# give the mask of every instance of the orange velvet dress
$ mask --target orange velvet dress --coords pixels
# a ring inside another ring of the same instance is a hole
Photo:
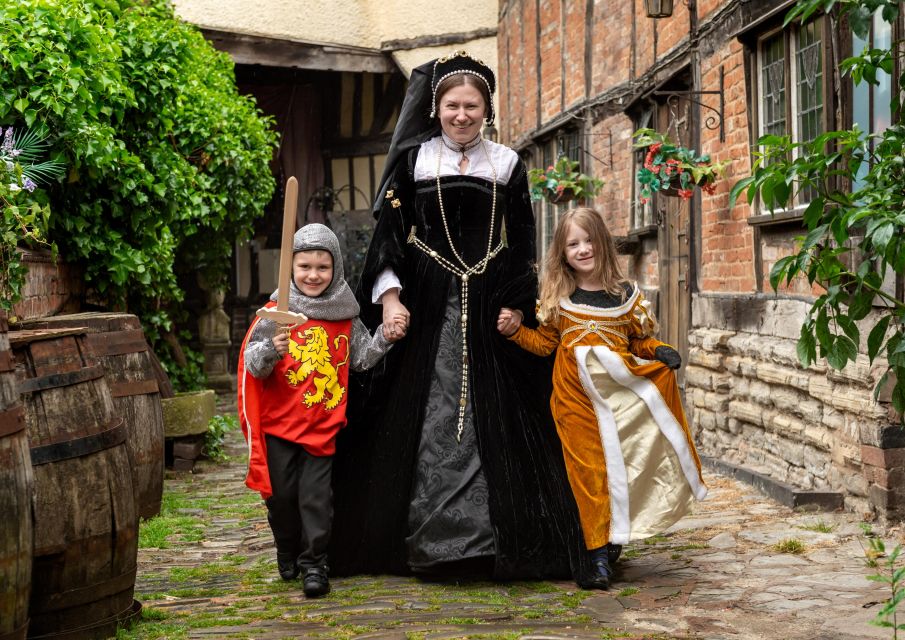
[[[707,491],[700,474],[700,462],[686,421],[674,372],[661,362],[653,360],[655,348],[664,344],[652,337],[658,326],[638,286],[619,307],[603,308],[561,300],[558,321],[533,330],[523,326],[510,338],[530,352],[543,356],[556,350],[551,408],[562,445],[568,476],[577,504],[587,549],[596,549],[608,543],[622,544],[661,533],[689,511],[694,498],[703,499]]]

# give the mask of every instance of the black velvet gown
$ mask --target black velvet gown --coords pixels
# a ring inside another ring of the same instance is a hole
[[[370,304],[374,281],[385,268],[392,268],[402,283],[401,301],[412,314],[408,333],[370,373],[350,383],[350,421],[338,439],[334,470],[335,516],[330,562],[333,574],[444,572],[447,561],[490,557],[495,579],[587,576],[589,571],[576,508],[566,477],[561,448],[550,413],[551,361],[533,356],[499,334],[495,326],[500,307],[520,308],[530,326],[536,304],[535,229],[524,164],[519,161],[508,184],[498,184],[492,246],[496,247],[504,223],[507,246],[492,259],[484,273],[470,277],[467,328],[469,375],[468,421],[460,443],[455,438],[460,380],[459,279],[407,240],[412,230],[425,243],[455,264],[440,215],[436,179],[413,181],[417,147],[398,163],[365,262],[359,295],[363,319],[371,330],[381,323],[382,306]],[[472,266],[487,254],[493,183],[475,176],[441,176],[443,202],[452,241],[465,262]]]

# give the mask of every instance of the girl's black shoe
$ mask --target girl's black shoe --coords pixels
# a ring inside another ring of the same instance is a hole
[[[611,567],[616,563],[621,555],[623,547],[622,545],[611,543],[607,545],[608,549],[608,560]]]
[[[595,572],[589,579],[579,583],[580,587],[586,589],[596,589],[607,590],[610,585],[610,579],[612,573],[609,562],[609,544],[589,551]]]

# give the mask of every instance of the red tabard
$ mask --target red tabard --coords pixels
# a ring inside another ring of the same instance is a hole
[[[238,404],[240,423],[249,447],[249,465],[246,481],[248,487],[259,491],[266,500],[272,493],[267,465],[264,434],[270,434],[301,445],[312,455],[325,456],[334,454],[336,433],[346,424],[346,416],[351,320],[329,321],[312,319],[293,329],[290,335],[289,352],[275,366],[271,374],[265,379],[256,379],[245,370],[244,352],[248,339],[257,323],[257,318],[249,328],[240,351],[238,371]]]

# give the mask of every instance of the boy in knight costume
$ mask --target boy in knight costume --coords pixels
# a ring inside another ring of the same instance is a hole
[[[250,450],[246,486],[260,492],[268,507],[268,520],[274,536],[280,577],[291,581],[304,572],[303,583],[305,595],[316,598],[329,592],[327,549],[331,534],[333,516],[331,474],[337,432],[345,425],[349,368],[360,371],[372,367],[404,333],[406,324],[402,320],[385,334],[379,327],[372,337],[358,317],[360,308],[344,278],[342,257],[336,235],[323,224],[308,224],[294,234],[289,310],[307,316],[305,323],[291,327],[281,327],[271,320],[256,318],[248,330],[240,353],[238,402],[240,422]],[[274,292],[267,306],[275,306],[278,295]]]

